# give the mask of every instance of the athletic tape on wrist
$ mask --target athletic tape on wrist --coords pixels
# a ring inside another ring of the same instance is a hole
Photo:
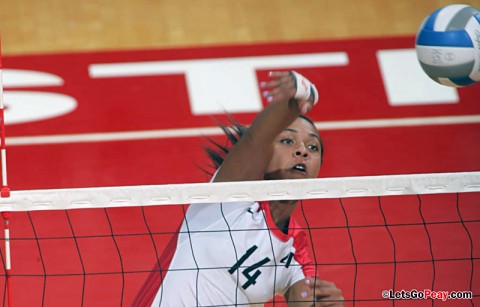
[[[319,98],[318,92],[314,84],[313,84],[306,78],[300,74],[294,71],[291,71],[292,76],[295,78],[296,92],[294,98],[308,100],[312,95],[313,97],[314,106],[318,101],[318,97]]]

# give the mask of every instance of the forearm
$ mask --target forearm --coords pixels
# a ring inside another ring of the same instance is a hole
[[[269,105],[261,112],[257,116],[249,129],[249,137],[257,146],[267,146],[261,144],[269,144],[270,147],[276,136],[295,121],[300,114],[298,109],[296,100],[292,98],[290,99],[273,103]]]

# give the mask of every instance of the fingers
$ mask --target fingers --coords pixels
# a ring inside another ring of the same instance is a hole
[[[271,81],[261,83],[261,86],[266,89],[271,89],[277,87],[291,87],[295,88],[295,82],[293,76],[288,72],[271,72],[270,71],[269,76],[271,79]]]
[[[308,278],[304,281],[311,290],[311,295],[315,297],[316,302],[315,306],[328,306],[337,307],[344,306],[344,299],[341,290],[337,288],[335,284],[331,282],[319,279],[312,278]]]
[[[316,297],[326,297],[336,292],[335,290],[337,289],[334,283],[318,279],[314,280],[315,281],[306,280],[307,285],[309,286],[313,293]]]
[[[311,110],[317,99],[318,94],[314,85],[309,82],[308,80],[299,74],[293,71],[275,71],[269,73],[270,80],[266,82],[261,82],[260,85],[262,89],[262,93],[268,102],[273,103],[288,100],[295,97],[299,113],[306,114]],[[302,84],[297,84],[300,80]],[[299,90],[298,86],[303,86]]]
[[[309,101],[303,99],[301,100],[297,100],[297,104],[299,109],[301,113],[305,115],[310,112],[311,109],[313,104]]]
[[[312,289],[315,287],[319,288],[324,287],[335,287],[335,284],[332,282],[324,280],[313,278],[308,278],[310,279],[306,279],[306,284]]]
[[[269,75],[272,80],[265,82],[261,82],[260,85],[263,91],[263,95],[267,98],[267,101],[272,102],[276,102],[289,99],[293,97],[296,93],[295,80],[289,72],[271,72]]]

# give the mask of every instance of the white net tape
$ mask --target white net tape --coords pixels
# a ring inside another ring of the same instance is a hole
[[[12,191],[10,198],[0,199],[0,211],[24,211],[89,208],[119,207],[222,202],[237,201],[252,201],[298,199],[333,198],[403,195],[467,192],[480,192],[480,172],[461,172],[459,173],[446,173],[403,175],[328,178],[297,180],[263,181],[212,183],[174,184],[137,186],[39,190]]]

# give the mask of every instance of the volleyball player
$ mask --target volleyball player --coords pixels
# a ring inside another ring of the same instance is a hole
[[[193,204],[188,208],[178,236],[172,241],[162,259],[157,272],[152,273],[136,299],[135,305],[149,304],[155,294],[152,306],[235,306],[262,305],[277,295],[283,295],[290,306],[344,306],[342,293],[333,283],[316,278],[315,267],[307,252],[307,237],[291,216],[298,201],[253,202],[248,201],[204,204]],[[294,72],[271,72],[269,81],[261,84],[270,103],[266,108],[257,115],[249,129],[238,128],[238,139],[228,130],[230,140],[235,144],[231,149],[221,148],[226,157],[213,151],[209,151],[219,167],[212,181],[221,182],[260,180],[316,178],[322,162],[323,146],[319,135],[312,121],[304,115],[311,110],[318,98],[317,90],[306,78]]]

